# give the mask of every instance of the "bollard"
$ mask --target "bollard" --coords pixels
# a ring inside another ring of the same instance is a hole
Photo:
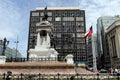
[[[97,74],[97,80],[99,80],[99,74]]]
[[[69,80],[69,76],[67,74],[67,80]]]
[[[32,75],[29,74],[29,80],[32,80]]]
[[[6,74],[4,72],[3,76],[3,80],[5,80],[5,78]]]
[[[55,78],[55,74],[54,76],[54,80],[57,80]]]
[[[71,75],[70,80],[74,80],[74,76],[72,76]]]
[[[60,74],[58,72],[57,77],[58,75],[58,80],[59,80],[59,78]]]
[[[18,74],[17,80],[19,80],[19,76]]]
[[[120,80],[119,78],[119,74],[117,72],[117,80]]]
[[[42,80],[44,80],[44,75],[42,73]]]
[[[77,75],[77,80],[78,80],[78,78],[79,74],[77,72],[76,77]]]
[[[81,80],[83,80],[82,75],[81,76]]]
[[[108,80],[110,80],[109,75],[108,76]]]
[[[41,74],[39,72],[38,76],[39,74],[39,80],[40,80],[41,76],[40,78]]]
[[[21,75],[20,80],[22,80],[22,78],[23,74],[21,72],[20,77]]]

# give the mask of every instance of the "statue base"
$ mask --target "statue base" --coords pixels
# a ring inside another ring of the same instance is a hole
[[[72,54],[68,54],[65,58],[68,64],[74,64],[73,55]]]
[[[6,60],[6,56],[0,56],[0,64],[5,64]]]
[[[38,48],[40,49],[30,49],[29,52],[29,61],[57,61],[57,57],[58,53],[55,49],[51,48],[45,48],[47,49],[43,48]]]

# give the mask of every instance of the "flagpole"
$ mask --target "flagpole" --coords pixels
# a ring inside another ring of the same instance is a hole
[[[95,37],[94,34],[91,34],[92,42],[92,49],[93,61],[93,71],[96,72],[97,70],[96,58],[95,49],[95,44],[96,40],[93,38]]]

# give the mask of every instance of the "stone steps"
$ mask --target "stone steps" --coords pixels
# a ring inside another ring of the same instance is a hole
[[[13,69],[52,69],[50,68],[55,69],[57,68],[58,69],[64,69],[62,68],[67,69],[74,69],[74,65],[72,64],[68,64],[64,62],[7,62],[4,64],[0,64],[0,69],[10,69],[8,68]]]

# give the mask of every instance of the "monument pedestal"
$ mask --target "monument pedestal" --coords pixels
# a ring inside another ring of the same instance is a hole
[[[30,49],[29,52],[30,53],[29,57],[29,61],[57,61],[57,55],[58,55],[57,51],[52,48],[44,49],[39,48],[39,50],[34,49]]]
[[[5,64],[6,60],[6,56],[0,56],[0,64]]]
[[[73,55],[72,54],[68,54],[65,58],[66,59],[68,64],[74,64],[73,57]]]
[[[41,22],[36,24],[37,27],[39,27],[39,29],[37,29],[38,34],[37,35],[37,41],[34,49],[31,49],[27,52],[29,52],[29,61],[57,61],[57,57],[58,53],[54,48],[50,48],[50,36],[52,24],[47,21],[41,21]]]

